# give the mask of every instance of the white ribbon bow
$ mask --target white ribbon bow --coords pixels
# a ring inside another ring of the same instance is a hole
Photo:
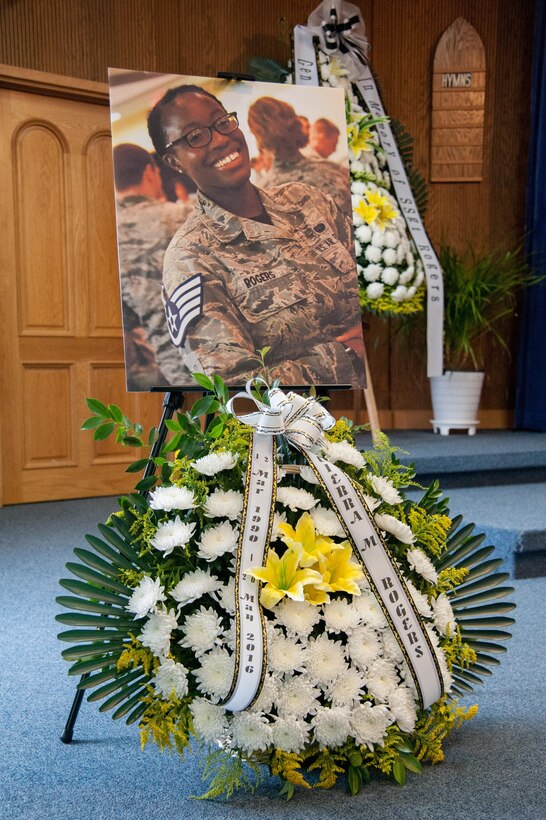
[[[267,435],[283,435],[288,441],[296,446],[311,452],[318,452],[324,444],[323,431],[335,426],[335,419],[317,400],[300,396],[292,392],[285,393],[278,388],[268,389],[267,394],[270,404],[268,405],[258,400],[251,392],[255,383],[267,384],[262,378],[258,377],[249,380],[246,384],[245,390],[238,393],[228,401],[227,408],[241,423],[253,427],[258,434]],[[234,401],[239,398],[249,399],[258,407],[258,411],[239,415],[234,409]]]

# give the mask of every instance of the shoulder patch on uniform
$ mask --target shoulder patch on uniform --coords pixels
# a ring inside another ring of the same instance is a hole
[[[175,346],[182,347],[184,343],[186,332],[191,321],[201,315],[203,311],[203,288],[200,274],[196,274],[177,286],[169,297],[164,290],[165,310],[169,333]]]

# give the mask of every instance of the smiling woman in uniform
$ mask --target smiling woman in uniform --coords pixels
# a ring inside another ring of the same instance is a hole
[[[243,384],[256,370],[256,350],[270,345],[267,361],[271,373],[288,385],[363,385],[363,348],[356,273],[352,249],[352,225],[329,197],[311,186],[293,182],[263,191],[250,182],[251,167],[248,148],[235,113],[227,112],[218,99],[198,85],[183,85],[168,91],[149,113],[148,127],[156,152],[172,168],[188,175],[199,189],[195,211],[174,236],[165,256],[163,282],[167,320],[173,343],[178,346],[187,369],[178,386],[190,384],[190,370],[220,374],[230,386]]]

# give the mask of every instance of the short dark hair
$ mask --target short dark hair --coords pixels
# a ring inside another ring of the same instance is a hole
[[[137,145],[129,143],[123,143],[113,148],[114,168],[114,178],[116,190],[122,192],[141,183],[145,170],[148,165],[154,165],[154,160],[151,154],[141,147]]]
[[[191,93],[195,93],[209,97],[217,102],[224,108],[224,107],[217,97],[200,86],[193,84],[185,84],[168,90],[149,112],[147,121],[149,134],[155,150],[160,157],[164,155],[167,142],[163,126],[163,109],[181,95]]]

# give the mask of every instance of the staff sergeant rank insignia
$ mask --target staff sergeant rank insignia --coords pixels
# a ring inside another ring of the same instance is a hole
[[[184,344],[185,335],[191,321],[201,315],[203,311],[203,290],[200,274],[196,274],[179,285],[173,292],[169,298],[163,290],[168,330],[175,346],[180,347]]]

